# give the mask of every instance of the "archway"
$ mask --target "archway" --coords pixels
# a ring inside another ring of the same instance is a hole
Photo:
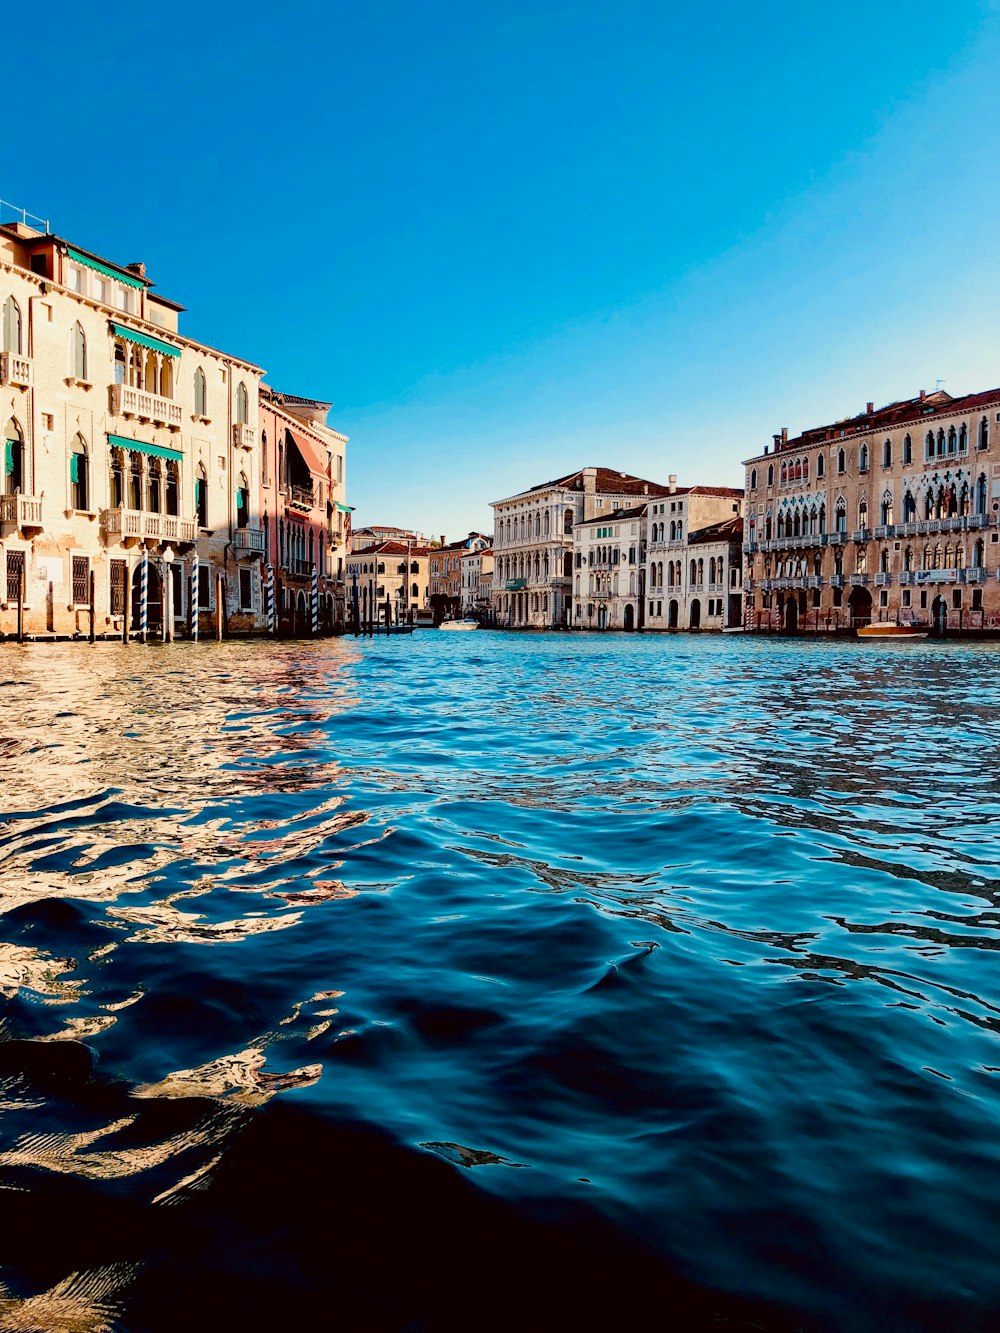
[[[689,628],[693,630],[700,628],[701,614],[701,607],[700,600],[696,598],[691,602],[689,618]]]
[[[597,627],[599,630],[603,630],[607,628],[607,607],[603,604],[598,607],[598,622]]]
[[[635,627],[635,615],[633,606],[630,603],[625,605],[623,617],[623,627],[625,631],[632,631]]]
[[[783,614],[783,623],[784,631],[789,634],[798,632],[798,605],[794,595],[789,595],[784,603]]]
[[[935,599],[932,605],[931,624],[934,635],[943,635],[947,628],[948,607],[944,597],[939,595]]]
[[[868,624],[871,620],[872,600],[870,592],[863,585],[852,589],[848,599],[848,608],[851,627],[856,627]]]
[[[296,596],[294,612],[294,636],[299,637],[306,635],[308,624],[306,596],[301,590]]]
[[[668,628],[673,629],[678,629],[679,609],[677,600],[670,600],[668,608]]]
[[[147,633],[161,632],[163,608],[162,601],[162,586],[160,576],[153,561],[147,561]],[[140,631],[142,562],[136,564],[132,576],[131,615],[131,630],[136,633]]]

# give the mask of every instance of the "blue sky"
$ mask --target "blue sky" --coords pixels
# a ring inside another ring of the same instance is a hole
[[[1000,11],[994,2],[809,5],[803,3],[466,5],[452,3],[286,4],[257,21],[252,9],[228,3],[88,15],[59,1],[48,9],[44,67],[0,163],[0,195],[50,219],[59,233],[121,262],[143,259],[162,293],[186,304],[185,332],[265,365],[275,387],[335,401],[331,422],[351,435],[347,482],[358,520],[409,524],[450,537],[492,524],[488,502],[587,463],[618,467],[656,479],[741,484],[740,462],[785,424],[793,431],[935,385],[956,393],[1000,384],[996,311],[1000,285],[996,222],[1000,209]]]

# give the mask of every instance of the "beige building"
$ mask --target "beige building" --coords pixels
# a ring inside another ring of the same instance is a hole
[[[745,544],[748,624],[765,629],[829,631],[878,619],[926,622],[935,632],[989,629],[1000,623],[1000,530],[1000,388],[958,397],[940,391],[866,410],[857,416],[808,430],[791,440],[783,430],[763,452],[747,460]]]
[[[463,559],[469,551],[481,551],[490,545],[490,538],[477,532],[470,532],[466,538],[447,544],[443,536],[439,545],[430,548],[430,598],[443,611],[447,605],[447,614],[461,614],[463,607]]]
[[[743,492],[734,488],[703,486],[677,488],[675,476],[670,477],[668,494],[648,504],[646,521],[645,604],[644,627],[651,630],[718,629],[740,621],[742,610],[741,593],[742,529],[736,530],[743,506]]]
[[[387,605],[394,622],[405,620],[411,611],[424,609],[429,603],[429,567],[431,553],[427,547],[409,542],[386,541],[349,553],[346,559],[346,591],[348,620],[352,618],[354,588],[356,584],[359,611],[363,622],[373,619],[384,620]]]
[[[573,537],[575,524],[606,515],[667,491],[665,486],[610,469],[589,467],[493,503],[495,569],[493,591],[493,611],[498,624],[513,628],[564,628],[575,622],[573,614]]]
[[[138,630],[142,553],[146,551],[147,627],[152,634],[183,628],[190,611],[194,558],[202,562],[195,580],[202,615],[216,614],[216,574],[235,572],[233,545],[240,504],[256,507],[260,481],[257,439],[259,367],[183,337],[179,329],[180,306],[155,292],[142,264],[116,265],[57,236],[16,224],[0,227],[0,305],[3,317],[3,348],[0,357],[0,421],[4,442],[0,539],[3,572],[0,633],[16,632],[18,594],[22,592],[25,633],[77,634],[89,630],[90,582],[93,575],[96,633],[119,633],[125,620]],[[255,586],[253,605],[243,610],[232,600],[229,617],[237,625],[258,623],[260,597]],[[260,515],[250,512],[249,521],[259,528]]]
[[[360,550],[387,541],[412,542],[418,545],[425,546],[430,545],[427,538],[414,530],[379,524],[372,524],[354,529],[351,538],[351,550]]]
[[[625,509],[617,509],[605,515],[575,523],[573,534],[573,613],[572,628],[594,630],[632,630],[641,628],[643,593],[643,561],[647,504]]]
[[[490,609],[494,574],[494,559],[492,546],[465,550],[461,557],[461,613],[465,616],[482,616],[488,614]]]

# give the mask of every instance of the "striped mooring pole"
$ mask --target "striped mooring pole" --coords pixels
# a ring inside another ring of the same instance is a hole
[[[190,603],[191,613],[190,620],[192,641],[198,642],[199,632],[199,561],[197,555],[192,560],[190,584]]]
[[[274,636],[276,627],[275,591],[274,586],[274,567],[269,564],[266,568],[265,586],[266,600],[266,623],[268,636]]]
[[[311,570],[311,633],[314,638],[318,633],[319,610],[318,591],[318,572],[316,564],[314,563]]]
[[[140,639],[144,644],[147,639],[148,603],[148,550],[143,546],[141,562],[140,599]]]

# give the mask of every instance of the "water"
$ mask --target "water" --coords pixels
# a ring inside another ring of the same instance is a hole
[[[417,1333],[488,1329],[991,1330],[1000,1310],[998,907],[1000,672],[991,646],[423,633],[408,641],[0,648],[4,823],[0,830],[0,1036],[0,1329],[332,1328]]]

